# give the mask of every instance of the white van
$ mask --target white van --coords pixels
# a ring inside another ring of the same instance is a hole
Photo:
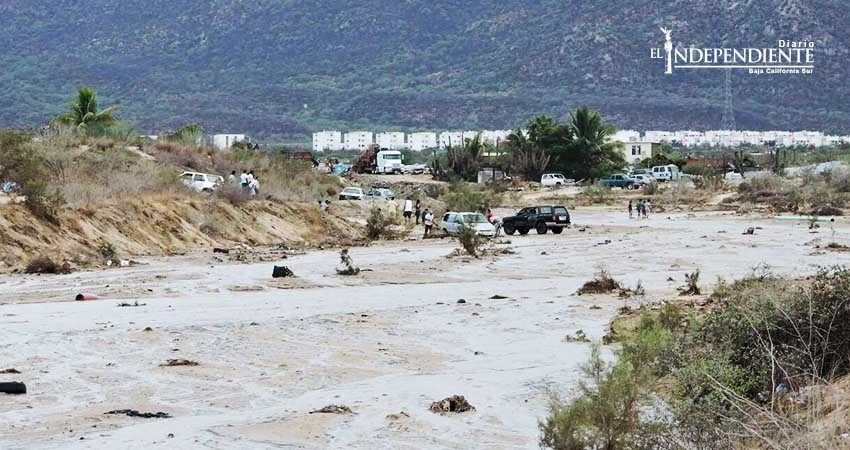
[[[181,181],[188,187],[198,192],[211,192],[218,188],[224,181],[222,176],[193,172],[183,172],[180,176]]]
[[[661,181],[677,181],[681,179],[681,173],[677,165],[671,164],[670,165],[660,166],[656,166],[652,167],[652,175],[656,180]]]
[[[376,160],[376,173],[381,174],[388,174],[393,173],[402,174],[402,156],[400,151],[390,150],[382,150],[377,153]]]
[[[486,217],[482,213],[468,212],[448,212],[443,216],[442,223],[442,230],[446,233],[452,235],[456,235],[460,233],[464,227],[468,227],[474,229],[477,235],[491,237],[495,236],[495,227],[487,221]]]

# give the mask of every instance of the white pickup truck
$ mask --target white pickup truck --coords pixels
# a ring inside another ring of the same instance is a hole
[[[220,176],[202,173],[192,172],[183,172],[179,177],[186,186],[198,192],[213,192],[224,182],[224,178]]]

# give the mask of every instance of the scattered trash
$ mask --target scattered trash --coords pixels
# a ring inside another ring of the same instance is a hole
[[[601,310],[602,308],[601,306],[595,305],[591,305],[589,308],[589,309],[594,310]]]
[[[230,253],[230,249],[213,247],[213,253],[229,254]]]
[[[0,374],[18,374],[22,373],[18,370],[14,368],[8,368],[10,369],[0,370]]]
[[[146,306],[146,303],[140,303],[136,301],[132,304],[124,302],[118,304],[117,306],[120,307],[137,307]]]
[[[755,231],[755,229],[754,227],[750,227],[743,233],[741,234],[748,235],[754,235]]]
[[[27,393],[26,385],[21,382],[0,382],[0,393],[15,395],[19,395]]]
[[[98,298],[95,294],[85,293],[80,293],[75,296],[75,300],[78,301],[82,301],[97,300]]]
[[[168,359],[165,364],[160,364],[160,367],[165,367],[186,366],[197,366],[200,364],[195,361],[184,359]]]
[[[295,276],[293,272],[288,267],[284,266],[274,266],[273,271],[272,278],[294,277]]]
[[[496,294],[488,298],[492,299],[506,299],[509,297],[502,295]]]
[[[348,249],[342,249],[340,252],[340,260],[344,267],[336,269],[338,275],[348,275],[346,276],[356,275],[360,273],[360,268],[353,265],[353,262],[348,252]]]
[[[351,414],[354,412],[350,408],[344,405],[334,405],[332,404],[316,410],[310,412],[309,414],[319,413],[336,414]]]
[[[466,300],[464,299],[460,299],[455,303],[460,304],[465,304],[466,302]]]
[[[468,411],[474,411],[475,409],[463,396],[455,395],[454,396],[448,397],[440,401],[433,402],[429,408],[432,412],[441,414],[452,413],[462,413]]]
[[[591,342],[589,338],[586,335],[583,330],[579,329],[575,333],[574,335],[568,335],[563,338],[564,342],[570,342],[587,343]]]
[[[400,420],[403,418],[410,418],[409,414],[404,411],[402,411],[396,414],[388,414],[386,417],[387,420],[396,421],[396,420]]]
[[[129,417],[148,418],[171,418],[171,415],[163,412],[149,413],[151,412],[142,413],[136,410],[128,409],[124,409],[122,410],[115,410],[104,413],[106,415],[125,415]]]
[[[840,252],[850,252],[850,247],[838,243],[832,242],[825,247],[826,248],[833,251]]]
[[[259,326],[259,323],[255,322],[251,322],[250,321],[249,326]]]

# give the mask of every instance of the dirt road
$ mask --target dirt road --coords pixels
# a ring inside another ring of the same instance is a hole
[[[572,212],[576,227],[561,235],[511,237],[497,248],[510,248],[516,253],[479,259],[445,258],[457,245],[449,240],[405,241],[351,250],[355,263],[367,271],[356,277],[337,277],[338,252],[312,252],[283,260],[299,278],[292,280],[271,280],[272,263],[250,264],[222,263],[207,255],[145,260],[149,265],[63,276],[7,276],[0,279],[0,370],[15,367],[21,374],[0,374],[0,381],[25,380],[30,392],[25,396],[0,395],[0,449],[296,448],[415,449],[537,449],[537,420],[545,414],[549,391],[569,394],[579,376],[577,367],[589,354],[589,344],[564,342],[564,337],[581,329],[594,341],[602,338],[608,321],[621,305],[655,301],[673,295],[684,274],[700,268],[704,285],[714,283],[719,275],[731,280],[766,262],[777,273],[800,275],[813,272],[818,265],[848,263],[848,255],[817,250],[830,242],[850,243],[850,228],[843,222],[811,232],[805,222],[746,220],[719,214],[655,216],[645,221],[630,221],[619,213],[591,209]],[[648,295],[633,299],[572,295],[601,266],[626,285],[644,284]],[[427,409],[431,402],[455,394],[464,395],[476,408],[475,412],[440,417]],[[149,419],[103,414],[120,409],[168,413],[173,418]],[[329,404],[344,404],[355,412],[350,415],[308,413]],[[78,291],[98,293],[106,299],[87,302],[67,301]],[[160,367],[167,359],[195,360],[199,366]],[[750,226],[758,227],[754,235],[741,235]],[[122,301],[140,306],[117,307]]]

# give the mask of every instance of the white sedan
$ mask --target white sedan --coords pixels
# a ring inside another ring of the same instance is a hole
[[[496,229],[493,224],[489,223],[484,215],[480,213],[468,212],[448,212],[443,216],[442,223],[442,230],[448,234],[455,235],[459,234],[464,227],[473,228],[478,235],[490,237],[495,236]]]
[[[339,200],[365,200],[365,195],[362,189],[357,187],[346,187],[340,192],[339,196]]]

